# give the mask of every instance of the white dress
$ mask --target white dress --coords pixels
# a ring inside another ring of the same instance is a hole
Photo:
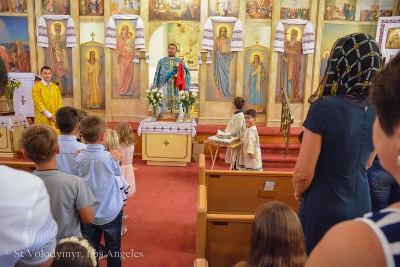
[[[120,166],[124,177],[127,182],[130,186],[128,190],[128,197],[129,197],[133,196],[136,191],[136,187],[135,180],[134,171],[132,163],[134,150],[134,145],[126,146],[125,144],[122,144],[118,145],[118,150],[123,156],[122,165]]]

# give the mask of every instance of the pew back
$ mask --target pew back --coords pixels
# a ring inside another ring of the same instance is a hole
[[[279,201],[284,203],[291,207],[297,213],[299,206],[299,202],[293,197],[292,172],[270,172],[266,171],[262,172],[232,171],[205,170],[205,183],[207,190],[207,213],[214,213],[249,214],[254,214],[257,208],[264,203],[274,201]],[[273,190],[264,190],[264,186],[266,182],[275,182]]]

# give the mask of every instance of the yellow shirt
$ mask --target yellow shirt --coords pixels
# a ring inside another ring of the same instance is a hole
[[[46,110],[50,112],[54,117],[57,110],[63,106],[60,91],[57,85],[50,83],[49,87],[42,82],[39,82],[33,86],[32,91],[32,97],[34,105],[35,111],[35,123],[40,123],[49,125],[59,133],[59,130],[55,128],[55,123],[41,113]]]

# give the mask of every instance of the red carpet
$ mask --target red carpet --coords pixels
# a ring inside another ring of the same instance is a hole
[[[128,199],[125,211],[131,217],[124,223],[128,228],[128,232],[122,236],[122,252],[127,255],[121,264],[125,267],[150,267],[193,266],[195,257],[196,213],[198,177],[198,162],[190,162],[187,167],[148,166],[140,157],[135,157],[133,161],[136,168],[135,173],[137,191],[134,196]],[[102,259],[99,267],[106,267],[106,260]],[[139,252],[136,258],[134,252]]]

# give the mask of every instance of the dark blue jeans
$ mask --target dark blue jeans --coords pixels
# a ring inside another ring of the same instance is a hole
[[[371,203],[372,211],[378,211],[387,207],[393,203],[400,201],[400,187],[392,175],[385,171],[381,165],[379,160],[374,160],[371,167],[369,168],[367,172],[370,189],[371,199]]]
[[[106,250],[108,254],[107,259],[107,267],[121,267],[121,237],[122,215],[122,209],[114,220],[106,224],[102,225],[86,224],[82,224],[84,229],[83,233],[83,237],[89,241],[89,242],[94,248],[98,254],[103,253],[100,249],[100,243],[103,232],[104,236]]]

